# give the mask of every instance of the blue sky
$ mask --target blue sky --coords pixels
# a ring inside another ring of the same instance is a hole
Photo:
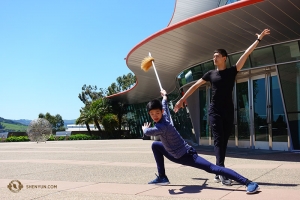
[[[36,119],[39,113],[44,113],[48,112],[53,115],[59,114],[65,119],[76,119],[79,115],[79,110],[83,105],[78,96],[84,84],[95,85],[99,88],[107,88],[111,83],[116,82],[117,77],[131,72],[127,67],[124,59],[133,47],[146,38],[167,26],[172,16],[176,0],[154,0],[150,1],[130,0],[28,0],[0,0],[0,117],[8,119]]]

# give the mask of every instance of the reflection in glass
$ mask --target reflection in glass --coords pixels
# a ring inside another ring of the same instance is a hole
[[[202,70],[203,70],[203,74],[204,74],[210,70],[216,69],[215,68],[213,61],[208,61],[210,62],[203,63]]]
[[[300,59],[300,55],[299,46],[297,41],[293,42],[277,45],[274,46],[274,50],[276,59],[276,62],[279,63],[293,61],[298,60]]]
[[[267,65],[275,63],[274,59],[273,50],[272,52],[272,47],[265,47],[267,48],[263,48],[254,50],[250,56],[252,63],[252,67],[255,67]]]
[[[229,57],[231,64],[231,65],[235,65],[239,59],[242,55],[244,53],[240,53],[238,54],[230,55]],[[248,57],[242,69],[247,69],[251,67],[250,61],[249,57]]]
[[[278,72],[284,99],[289,122],[289,126],[292,140],[292,142],[294,149],[296,149],[300,150],[300,62],[296,62],[298,63],[293,63],[281,65],[278,66]]]
[[[201,65],[198,65],[196,66],[191,69],[193,77],[193,80],[196,81],[200,79],[201,77],[202,79],[203,74],[202,70]]]
[[[249,108],[248,89],[248,82],[243,82],[241,83],[237,83],[237,90],[236,88],[237,96],[237,113],[238,133],[238,139],[241,140],[250,140],[250,132],[249,125],[250,121],[249,114]]]
[[[269,141],[268,136],[268,127],[266,119],[267,115],[266,114],[266,97],[265,82],[265,78],[262,79],[254,80],[252,85],[256,85],[253,89],[253,93],[257,93],[256,94],[254,99],[254,94],[253,96],[254,108],[254,118],[255,136],[255,140],[258,141]],[[255,90],[256,87],[256,91]]]
[[[200,137],[206,139],[210,138],[209,137],[209,134],[207,120],[207,114],[208,116],[207,109],[206,94],[206,90],[199,90],[200,109]]]
[[[271,98],[272,118],[272,134],[273,142],[287,142],[287,127],[286,118],[284,113],[284,109],[280,92],[280,90],[277,76],[273,76],[272,78],[271,76]]]

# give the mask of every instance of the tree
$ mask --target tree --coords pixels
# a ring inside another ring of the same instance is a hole
[[[94,124],[98,129],[100,132],[101,130],[101,126],[100,128],[99,122],[101,122],[103,117],[108,113],[110,112],[111,108],[110,104],[108,103],[108,99],[104,98],[99,98],[99,99],[92,101],[90,105],[88,107],[89,112],[90,116],[93,120]]]
[[[85,124],[87,128],[90,135],[92,135],[89,125],[89,124],[93,122],[93,120],[91,116],[90,115],[89,110],[86,106],[80,109],[80,114],[79,118],[77,118],[75,122],[77,124],[75,125],[82,124],[80,125]]]
[[[108,87],[108,96],[115,94],[119,92],[120,92],[120,90],[116,84],[117,83],[112,83],[111,86]]]
[[[61,116],[62,115],[57,114],[54,116],[53,116],[48,112],[45,114],[41,113],[39,114],[39,118],[43,118],[47,120],[52,126],[53,133],[54,132],[59,131],[63,131],[65,130],[64,125],[64,121]]]
[[[127,111],[126,105],[122,103],[118,102],[112,102],[105,98],[105,95],[111,95],[129,89],[132,85],[136,83],[136,78],[131,72],[126,75],[120,76],[117,79],[117,83],[112,83],[110,87],[106,90],[101,88],[98,90],[97,86],[83,85],[82,90],[78,97],[86,106],[80,110],[84,111],[82,112],[79,118],[88,119],[90,120],[89,123],[93,123],[100,131],[101,129],[99,122],[101,122],[103,118],[107,113],[112,112],[116,115],[119,122],[119,130],[121,130],[122,117]],[[83,120],[78,120],[81,121]]]
[[[97,100],[97,99],[105,97],[107,93],[107,90],[102,88],[98,89],[100,90],[98,92],[97,86],[93,86],[89,85],[87,87],[85,83],[82,88],[82,92],[78,95],[78,98],[86,105],[90,104],[93,100]]]
[[[111,101],[110,102],[112,110],[112,113],[116,115],[118,120],[118,129],[120,132],[122,123],[122,118],[125,113],[126,115],[128,111],[127,110],[127,105],[121,102]]]
[[[108,90],[107,95],[111,95],[130,89],[136,82],[136,78],[132,73],[128,73],[127,75],[120,76],[116,79],[117,83],[112,83],[111,86],[108,87]]]

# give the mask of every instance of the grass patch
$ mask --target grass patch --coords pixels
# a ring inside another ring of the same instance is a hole
[[[18,131],[22,132],[26,132],[28,127],[28,126],[25,125],[11,124],[3,122],[2,123],[3,127],[4,125],[4,130],[11,131],[13,131],[18,132]]]

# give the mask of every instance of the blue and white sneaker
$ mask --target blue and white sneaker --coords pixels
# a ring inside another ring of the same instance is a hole
[[[170,184],[169,180],[168,180],[167,176],[163,177],[161,177],[156,174],[154,174],[158,177],[157,178],[149,182],[148,184],[164,185],[166,185]]]
[[[257,183],[253,182],[251,182],[245,187],[247,187],[246,192],[247,194],[251,194],[255,193],[260,189]]]

